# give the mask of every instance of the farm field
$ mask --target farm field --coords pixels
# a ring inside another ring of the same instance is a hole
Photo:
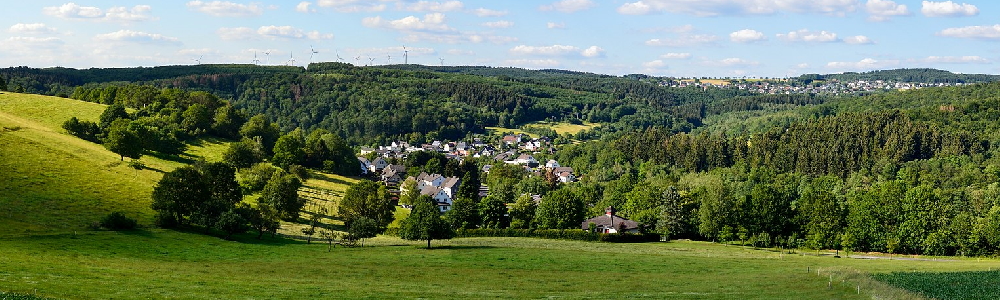
[[[454,298],[554,298],[585,299],[593,298],[716,299],[870,299],[874,296],[866,285],[859,295],[853,282],[835,279],[828,289],[828,269],[855,269],[867,272],[983,270],[1000,267],[1000,260],[978,262],[974,260],[934,261],[866,260],[791,254],[701,242],[680,242],[637,244],[620,244],[517,238],[464,238],[433,242],[435,249],[424,250],[419,243],[384,237],[374,239],[364,248],[335,248],[329,253],[327,244],[272,239],[256,240],[249,234],[234,242],[197,234],[160,230],[123,233],[100,231],[68,235],[0,238],[1,288],[9,292],[70,299],[109,298],[407,298],[443,299]]]
[[[893,286],[912,291],[930,298],[941,299],[1000,299],[1000,271],[994,270],[988,271],[966,272],[914,272],[879,274],[874,277]]]
[[[575,134],[581,131],[598,127],[601,125],[598,123],[584,122],[581,124],[574,124],[566,122],[551,122],[539,121],[541,122],[536,122],[526,125],[526,126],[530,127],[547,128],[554,130],[558,134]]]

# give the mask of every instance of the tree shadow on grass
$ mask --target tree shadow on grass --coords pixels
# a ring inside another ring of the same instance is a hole
[[[185,164],[191,164],[195,162],[198,157],[192,155],[186,154],[175,155],[158,153],[159,152],[152,152],[147,154],[148,155],[162,160],[180,163]]]
[[[351,183],[341,179],[328,176],[328,175],[317,172],[311,172],[310,176],[314,179],[330,182],[336,184],[351,185]]]
[[[430,250],[463,250],[486,249],[493,249],[498,247],[492,246],[470,245],[449,245],[437,246],[432,243]],[[420,246],[418,248],[422,249],[426,249],[426,241],[422,241],[425,243],[414,246]],[[408,245],[413,246],[415,245]]]

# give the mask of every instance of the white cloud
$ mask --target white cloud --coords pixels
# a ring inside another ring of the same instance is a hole
[[[500,17],[504,16],[508,14],[508,12],[506,11],[493,10],[484,8],[479,8],[475,10],[474,9],[474,14],[480,17]]]
[[[271,25],[267,26],[262,26],[255,30],[251,28],[244,27],[230,28],[220,28],[216,33],[224,40],[247,40],[260,38],[267,39],[300,39],[319,40],[334,39],[333,34],[327,33],[322,33],[318,31],[307,31],[290,26],[280,26]]]
[[[417,12],[446,12],[462,10],[464,8],[464,4],[460,1],[430,2],[432,1],[420,1],[408,4],[404,3],[398,3],[397,8],[408,11]]]
[[[729,35],[731,41],[741,43],[746,43],[762,41],[766,40],[765,35],[761,32],[755,30],[749,29],[745,29],[733,32]]]
[[[937,33],[937,35],[941,36],[963,38],[988,39],[1000,39],[1000,23],[992,26],[971,26],[955,28],[947,28]]]
[[[401,38],[400,40],[407,43],[416,43],[420,42],[439,43],[453,44],[470,43],[482,43],[487,42],[495,44],[506,44],[518,41],[517,37],[504,36],[496,35],[491,33],[469,32],[433,32],[411,31]]]
[[[526,67],[541,67],[548,68],[557,67],[561,64],[557,61],[552,59],[516,59],[514,60],[507,60],[504,62],[506,65]]]
[[[367,27],[391,29],[402,31],[421,31],[442,32],[455,31],[445,23],[445,15],[441,13],[432,13],[424,16],[423,19],[413,16],[409,16],[396,20],[387,20],[383,19],[379,16],[373,17],[367,17],[362,20],[362,24]]]
[[[154,20],[157,18],[150,16],[151,6],[147,5],[137,5],[131,8],[121,7],[112,7],[106,10],[96,7],[90,7],[80,6],[71,2],[60,6],[43,8],[43,14],[71,20],[87,20],[111,22],[120,22],[125,23]]]
[[[22,23],[17,24],[13,25],[8,29],[8,32],[16,34],[51,34],[56,32],[56,28],[49,27],[43,23],[32,23],[28,24]]]
[[[715,43],[718,39],[718,37],[713,35],[698,34],[696,35],[685,35],[672,39],[651,39],[646,41],[645,44],[649,46],[657,46],[680,47],[687,47]]]
[[[264,9],[257,4],[242,4],[225,1],[214,1],[210,2],[196,1],[191,1],[186,4],[187,7],[203,13],[218,17],[245,17],[258,16],[263,14]]]
[[[556,11],[566,13],[572,13],[592,8],[597,5],[593,1],[589,0],[562,0],[551,4],[545,5],[540,6],[539,9],[543,11]]]
[[[856,45],[861,45],[874,44],[874,41],[867,37],[862,35],[857,35],[859,36],[852,36],[844,38],[843,41],[844,43]]]
[[[723,66],[729,67],[730,66],[754,66],[760,64],[755,61],[750,61],[740,58],[726,58],[721,60],[709,62],[710,65]]]
[[[492,28],[508,28],[513,27],[514,23],[512,22],[503,20],[503,21],[486,22],[481,24],[482,26]]]
[[[564,29],[565,27],[565,23],[563,23],[547,22],[546,27],[549,29]]]
[[[664,61],[660,60],[652,60],[654,61],[650,61],[642,63],[642,66],[648,69],[658,69],[662,68],[667,67],[667,65]]]
[[[979,14],[979,10],[975,5],[964,3],[960,4],[950,1],[938,2],[926,1],[922,1],[922,6],[921,11],[925,16],[932,17],[951,17],[974,16]]]
[[[810,67],[811,66],[807,63],[800,63],[796,65],[795,68],[800,69],[806,69]]]
[[[109,42],[126,42],[150,44],[179,45],[182,43],[177,38],[169,37],[159,34],[153,34],[144,32],[128,30],[118,30],[120,31],[95,36],[95,40]]]
[[[659,57],[666,59],[688,59],[692,57],[691,53],[667,53],[662,55]]]
[[[582,56],[590,58],[601,57],[605,56],[605,51],[603,48],[596,46],[592,46],[583,50],[581,53]]]
[[[15,36],[7,39],[7,42],[13,43],[28,44],[42,46],[48,45],[49,46],[53,46],[60,45],[64,43],[61,39],[54,37],[27,37]]]
[[[455,55],[468,56],[475,55],[475,52],[469,50],[455,49],[450,49],[445,52],[445,53],[451,55]]]
[[[535,55],[558,56],[563,56],[578,52],[580,50],[578,47],[565,45],[539,46],[535,46],[519,45],[509,50],[510,53],[518,55]]]
[[[312,3],[310,2],[305,1],[301,2],[297,5],[295,10],[298,12],[305,13],[312,13],[316,12],[316,10],[311,8]]]
[[[792,42],[835,42],[839,41],[836,33],[824,31],[815,32],[804,29],[801,30],[790,32],[786,34],[777,34],[776,36],[780,39]]]
[[[631,3],[625,3],[616,10],[621,14],[630,15],[641,15],[648,14],[654,9],[649,5],[641,1]]]
[[[849,71],[868,70],[872,70],[899,65],[899,60],[893,60],[881,61],[870,58],[866,58],[856,62],[830,62],[825,66],[830,69]]]
[[[278,26],[270,25],[268,26],[262,26],[257,30],[257,34],[264,37],[294,39],[309,39],[313,40],[328,39],[332,39],[334,35],[321,33],[317,31],[312,31],[308,32],[291,26]]]
[[[927,63],[954,64],[989,64],[993,62],[985,58],[978,56],[931,56],[919,60],[920,62]]]
[[[865,9],[869,14],[868,20],[877,22],[886,21],[895,16],[908,16],[911,14],[906,5],[898,4],[896,2],[889,0],[868,0],[865,5]]]
[[[362,0],[318,0],[316,3],[317,6],[325,8],[331,8],[337,12],[346,13],[369,12],[380,12],[386,10],[386,5],[379,3],[362,3]]]
[[[637,15],[657,13],[664,13],[687,14],[704,17],[726,15],[756,15],[782,13],[816,13],[840,16],[856,10],[858,5],[857,0],[712,0],[641,0],[634,2],[627,2],[618,7],[617,11],[621,14]]]
[[[678,34],[691,32],[695,29],[693,25],[688,24],[680,26],[672,27],[665,27],[645,28],[638,31],[648,33],[673,33]]]

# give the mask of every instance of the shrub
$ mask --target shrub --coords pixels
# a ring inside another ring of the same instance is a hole
[[[101,220],[100,225],[102,227],[111,230],[134,230],[137,226],[137,221],[126,216],[121,212],[113,212],[106,216]]]
[[[653,242],[660,241],[660,235],[654,234],[610,233],[612,234],[596,233],[592,233],[587,231],[570,229],[571,230],[547,229],[498,229],[481,228],[477,229],[462,229],[456,230],[456,237],[532,237],[550,239],[579,240],[584,241],[595,241],[617,243],[630,243]],[[391,234],[388,230],[385,234]]]

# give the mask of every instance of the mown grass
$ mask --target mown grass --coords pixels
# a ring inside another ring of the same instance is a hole
[[[328,249],[326,244],[269,239],[259,240],[241,235],[236,243],[212,237],[172,231],[152,230],[128,233],[90,232],[75,235],[0,238],[0,289],[57,298],[81,299],[100,298],[256,298],[321,298],[356,299],[411,298],[442,299],[469,298],[554,298],[577,299],[605,298],[696,299],[871,299],[866,289],[859,294],[850,282],[829,284],[826,274],[817,275],[816,268],[841,266],[875,272],[918,270],[977,270],[1000,266],[997,261],[978,262],[965,260],[949,262],[881,260],[875,261],[788,254],[701,242],[680,242],[637,244],[618,244],[520,238],[466,238],[433,242],[435,249],[422,249],[423,243],[380,237],[368,242],[369,247]]]
[[[540,121],[528,124],[527,127],[548,128],[554,130],[556,133],[561,135],[566,134],[575,134],[581,131],[592,129],[600,126],[600,123],[583,122],[583,124],[574,124],[567,122],[550,122]]]
[[[137,171],[121,161],[119,156],[98,145],[66,134],[61,127],[62,122],[74,116],[83,120],[96,121],[106,106],[70,99],[33,95],[5,93],[0,95],[0,187],[0,235],[62,233],[80,230],[112,211],[121,211],[147,225],[151,223],[152,213],[149,207],[152,188],[163,174],[200,157],[215,161],[225,146],[225,141],[203,141],[191,146],[189,152],[181,157],[167,157],[145,156],[140,160],[148,168]]]

